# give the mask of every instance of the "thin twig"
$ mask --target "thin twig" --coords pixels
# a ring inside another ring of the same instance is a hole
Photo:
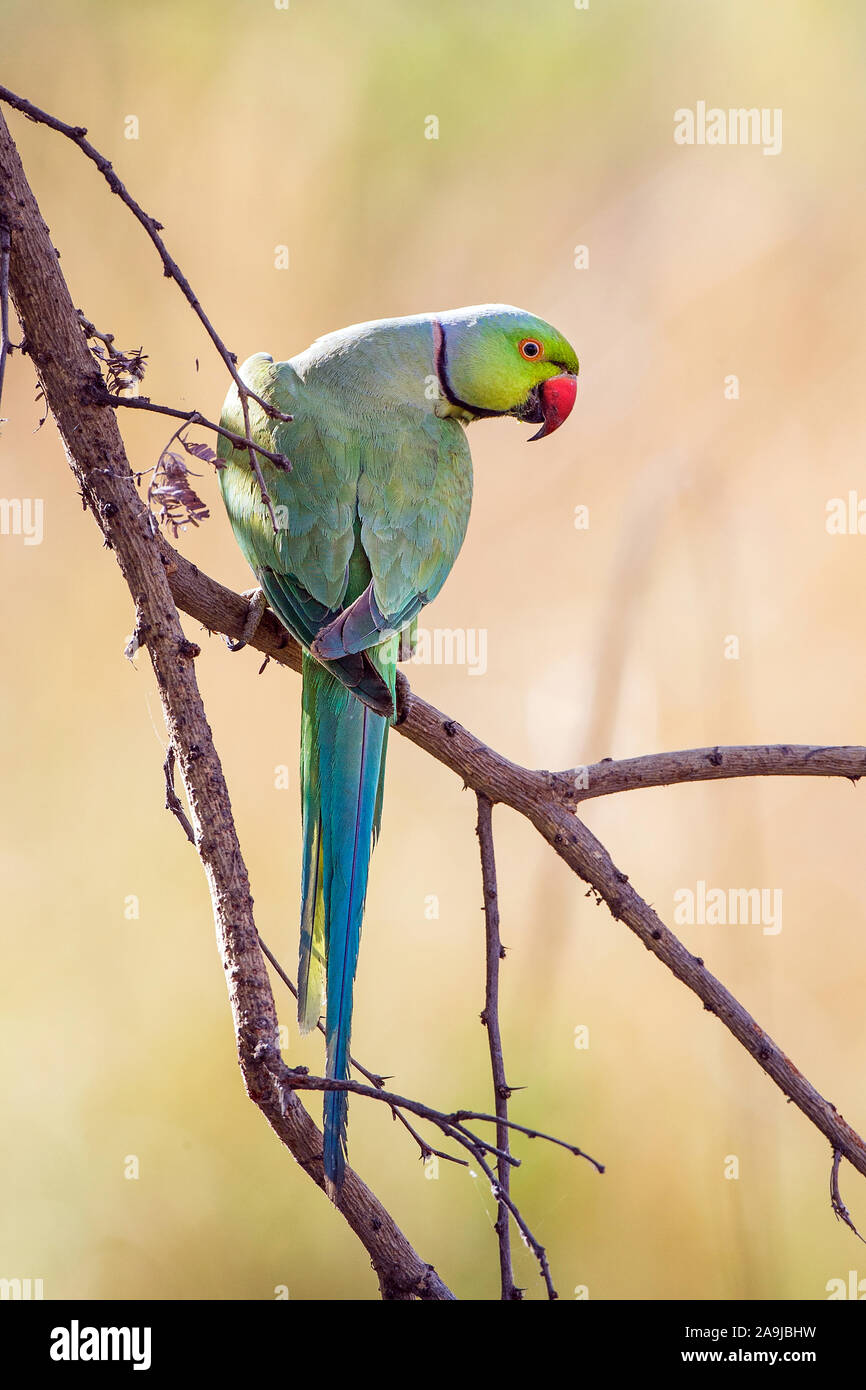
[[[426,1163],[433,1156],[461,1166],[468,1167],[469,1161],[433,1147],[416,1131],[407,1118],[397,1107],[391,1111],[395,1119],[402,1123],[419,1147],[422,1162]]]
[[[497,1118],[497,1143],[507,1154],[509,1150],[508,1101],[511,1093],[507,1085],[499,1020],[499,976],[500,962],[505,955],[500,936],[498,898],[492,822],[492,802],[480,793],[477,798],[477,821],[476,832],[479,840],[484,904],[486,956],[485,1003],[481,1018],[487,1032],[492,1071],[495,1109]],[[521,1301],[522,1291],[515,1285],[512,1264],[509,1213],[507,1200],[510,1196],[510,1175],[508,1163],[502,1159],[497,1162],[498,1185],[498,1213],[495,1225],[499,1244],[501,1299],[505,1301]]]
[[[287,1076],[283,1084],[294,1090],[326,1092],[341,1091],[378,1100],[393,1108],[404,1110],[434,1125],[452,1138],[458,1138],[478,1147],[479,1151],[503,1160],[508,1166],[519,1167],[522,1163],[499,1140],[500,1126],[504,1125],[510,1130],[527,1133],[527,1128],[508,1119],[503,1121],[497,1115],[467,1110],[444,1112],[423,1103],[384,1089],[351,1080],[341,1080],[313,1075],[305,1067],[287,1068]],[[603,1166],[585,1152],[569,1142],[532,1130],[532,1137],[540,1138],[585,1159],[599,1172],[604,1172]],[[492,1143],[468,1128],[464,1121],[468,1120],[497,1126],[497,1144]]]
[[[91,351],[99,363],[106,368],[106,377],[109,388],[124,390],[135,388],[144,377],[146,370],[146,357],[142,347],[128,352],[123,352],[115,347],[114,334],[102,332],[79,310],[77,314],[87,340],[94,339],[103,344],[103,349],[91,346]]]
[[[839,1171],[842,1155],[840,1149],[834,1149],[831,1169],[830,1184],[831,1207],[836,1217],[844,1223],[854,1234],[860,1240],[866,1245],[864,1238],[856,1227],[845,1204],[842,1199],[839,1186]]]
[[[423,1161],[434,1155],[447,1161],[467,1166],[467,1161],[431,1147],[414,1128],[399,1108],[392,1105],[392,1114],[404,1127],[417,1144]],[[264,954],[281,980],[297,1000],[298,994],[297,988],[259,934],[259,943]],[[373,1086],[379,1089],[384,1088],[386,1077],[373,1073],[350,1054],[350,1062],[352,1067],[366,1077]],[[317,1023],[317,1029],[325,1037],[326,1029],[321,1019]]]
[[[509,1118],[505,1122],[509,1130],[519,1133],[530,1139],[538,1139],[566,1149],[574,1156],[585,1159],[602,1175],[606,1167],[573,1143],[533,1128],[525,1126]],[[457,1111],[448,1117],[459,1127],[464,1119],[485,1120],[490,1122],[503,1123],[496,1117],[469,1111]]]
[[[550,1300],[556,1300],[558,1295],[554,1286],[545,1249],[536,1238],[508,1192],[503,1189],[487,1158],[493,1158],[518,1167],[520,1162],[504,1150],[489,1143],[463,1126],[450,1124],[452,1117],[401,1097],[393,1096],[355,1083],[312,1076],[302,1068],[281,1075],[282,1084],[288,1088],[320,1091],[343,1090],[373,1097],[410,1110],[440,1128],[442,1132],[466,1149],[487,1178],[497,1204],[503,1203],[515,1221],[528,1247],[536,1257]],[[497,1117],[481,1115],[476,1117],[497,1124]]]
[[[479,1155],[477,1161],[490,1182],[492,1192],[498,1203],[504,1203],[521,1232],[523,1239],[538,1261],[541,1275],[544,1280],[549,1301],[554,1301],[558,1299],[545,1249],[534,1235],[508,1192],[503,1190],[483,1156]]]
[[[147,411],[171,417],[213,432],[227,439],[238,450],[247,449],[247,441],[239,434],[209,420],[196,410],[187,411],[154,403],[147,396],[121,397],[106,390],[93,393],[97,403],[114,408],[123,408]],[[290,461],[284,454],[268,450],[256,444],[256,452],[283,471],[290,471],[292,466]]]
[[[195,835],[190,822],[177,795],[174,785],[175,754],[173,746],[169,745],[163,765],[166,792],[165,808],[175,816],[181,825],[189,841],[195,846]]]
[[[267,508],[275,533],[278,529],[272,502],[258,460],[258,449],[251,435],[249,399],[255,400],[269,418],[291,423],[292,415],[281,411],[249,387],[241,378],[237,366],[237,356],[228,349],[216,331],[188,280],[172,257],[159,233],[164,229],[162,224],[148,214],[131,195],[112,167],[111,162],[86,139],[87,131],[85,127],[71,125],[56,118],[0,84],[0,99],[36,123],[42,124],[70,139],[97,168],[106,180],[112,192],[120,198],[144,229],[160,257],[165,276],[175,281],[207,333],[238,389],[244,424],[244,446],[247,450],[251,468],[259,486],[262,502]]]
[[[259,943],[265,956],[281,980],[287,987],[297,1001],[298,991],[296,986],[259,934]],[[379,1089],[384,1088],[386,1078],[370,1071],[350,1055],[350,1062],[353,1067],[367,1078],[371,1085]],[[327,1031],[320,1019],[317,1024],[318,1031],[325,1035]]]
[[[94,338],[102,342],[109,357],[115,359],[123,359],[124,355],[114,346],[115,334],[100,331],[79,308],[78,313],[79,320],[87,338]]]

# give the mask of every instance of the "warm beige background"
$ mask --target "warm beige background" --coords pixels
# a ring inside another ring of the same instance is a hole
[[[3,0],[3,81],[69,120],[84,123],[144,205],[165,223],[168,242],[233,349],[291,355],[320,332],[366,318],[496,299],[528,306],[568,332],[583,359],[580,398],[569,426],[536,448],[512,421],[473,429],[478,492],[466,548],[428,623],[488,630],[488,674],[432,665],[410,673],[419,691],[513,758],[546,767],[718,741],[866,741],[863,605],[866,539],[825,533],[825,502],[866,486],[863,463],[863,7],[821,0],[601,5],[313,0],[115,6]],[[0,1275],[43,1277],[46,1297],[246,1298],[375,1297],[365,1252],[279,1146],[241,1091],[203,874],[162,802],[163,727],[146,657],[123,661],[132,608],[117,571],[77,498],[51,422],[39,432],[31,369],[17,357],[8,371],[0,496],[45,498],[44,544],[0,536],[2,627],[3,1125]],[[526,1144],[514,1192],[549,1253],[562,1296],[584,1283],[596,1298],[824,1298],[826,1282],[866,1262],[828,1207],[828,1147],[714,1020],[585,892],[523,822],[496,813],[505,941],[504,1028],[516,1117],[572,1137],[609,1164],[603,1179],[556,1150]],[[639,888],[672,924],[674,890],[697,884],[783,889],[784,928],[690,926],[681,932],[855,1126],[866,1127],[866,950],[863,891],[866,792],[845,783],[787,780],[663,789],[592,804],[586,816]],[[405,1091],[445,1107],[489,1104],[473,798],[445,770],[394,738],[382,842],[375,859],[357,992],[355,1051]],[[77,302],[123,345],[145,345],[151,396],[216,413],[227,383],[217,360],[145,238],[74,147],[14,116],[11,120]],[[294,970],[298,903],[297,681],[198,632],[204,649],[198,668],[247,856],[263,935]],[[493,1202],[482,1181],[450,1167],[430,1182],[383,1106],[351,1105],[351,1159],[461,1296],[496,1296]],[[672,112],[695,103],[783,108],[784,149],[676,147]],[[180,543],[194,561],[238,588],[250,583],[208,475],[201,484],[214,516]],[[122,422],[134,462],[152,464],[171,426],[128,415]],[[864,1182],[847,1170],[843,1187],[855,1217],[866,1223]],[[291,1029],[290,1057],[318,1067],[322,1052]],[[534,1298],[542,1293],[531,1256],[518,1247],[518,1273]],[[740,376],[741,400],[723,399],[727,373]],[[590,269],[573,268],[575,244],[590,246]],[[590,507],[590,531],[573,529],[576,505]],[[289,764],[291,790],[274,789],[276,765]],[[277,245],[290,246],[291,269],[273,269]],[[725,1156],[739,1156],[740,1180],[724,1180]],[[440,140],[424,139],[426,115],[440,117]],[[590,1027],[589,1051],[572,1047],[578,1024]],[[740,660],[724,659],[726,635],[739,636]],[[128,894],[140,897],[140,920],[124,919]],[[140,1180],[123,1179],[129,1154],[140,1158]],[[129,114],[140,119],[138,142],[122,135]]]

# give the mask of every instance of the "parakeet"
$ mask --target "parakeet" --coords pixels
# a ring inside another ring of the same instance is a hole
[[[258,456],[275,511],[276,532],[245,453],[220,437],[220,488],[236,538],[273,611],[304,649],[300,770],[303,842],[298,1017],[302,1032],[315,1027],[325,1006],[328,1077],[347,1080],[354,983],[371,852],[380,828],[387,733],[395,717],[397,636],[438,593],[453,566],[467,529],[474,480],[465,427],[475,420],[503,415],[541,426],[532,439],[548,435],[566,419],[575,403],[578,359],[570,343],[548,323],[509,305],[480,306],[363,323],[326,335],[286,362],[259,352],[244,363],[240,377],[265,400],[294,417],[291,423],[276,421],[250,399],[252,439],[292,460],[290,473]],[[336,1201],[346,1165],[347,1092],[325,1092],[323,1165],[327,1192]],[[234,385],[225,400],[221,424],[234,432],[245,433],[239,395]]]

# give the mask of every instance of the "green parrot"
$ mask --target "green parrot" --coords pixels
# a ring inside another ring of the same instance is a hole
[[[244,363],[240,377],[261,397],[294,420],[278,422],[249,400],[252,437],[262,448],[287,455],[293,466],[289,473],[258,457],[274,507],[276,532],[245,453],[219,438],[220,488],[235,535],[269,606],[304,650],[300,768],[303,846],[298,1015],[301,1031],[316,1027],[324,1006],[328,1078],[348,1079],[353,993],[370,856],[380,829],[387,736],[394,719],[398,636],[439,592],[455,561],[467,530],[473,483],[465,426],[478,419],[507,415],[540,426],[533,439],[548,435],[568,417],[576,396],[578,358],[568,341],[548,323],[509,305],[480,306],[363,323],[327,335],[287,362],[259,352]],[[336,1201],[346,1165],[347,1092],[325,1092],[323,1165],[327,1192]],[[244,434],[240,397],[234,385],[225,400],[221,425]]]

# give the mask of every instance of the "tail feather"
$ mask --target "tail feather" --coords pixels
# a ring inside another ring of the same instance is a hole
[[[303,837],[301,932],[299,966],[298,1018],[301,1031],[305,1033],[316,1027],[323,1009],[325,993],[325,915],[324,911],[321,812],[320,808],[316,705],[317,683],[305,678],[303,684],[301,745],[301,800]]]
[[[384,783],[386,758],[390,721],[386,721],[383,734],[379,776],[374,812],[373,827],[373,846],[377,842],[380,832],[384,793]]]
[[[299,1016],[302,1027],[312,1027],[318,1017],[324,988],[326,992],[327,1076],[340,1080],[348,1079],[353,992],[370,857],[381,811],[381,784],[388,720],[360,702],[320,665],[304,658],[304,730],[302,740],[302,801],[304,816],[304,889],[302,916]],[[335,1196],[342,1184],[346,1162],[347,1092],[335,1091],[324,1095],[324,1169],[329,1194]]]
[[[326,966],[324,897],[322,888],[323,870],[321,847],[321,818],[314,810],[305,820],[303,879],[298,1007],[299,1026],[304,1034],[316,1027],[322,1013],[325,994],[325,970]]]

